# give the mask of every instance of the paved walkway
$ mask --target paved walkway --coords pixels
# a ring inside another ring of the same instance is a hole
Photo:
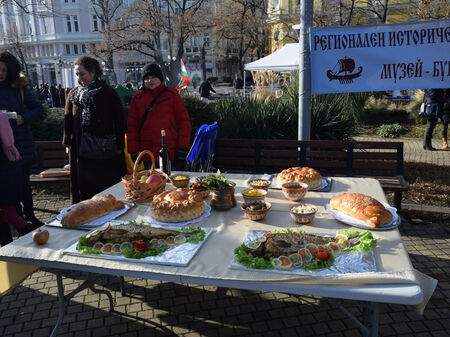
[[[104,288],[112,291],[115,303],[115,312],[109,313],[107,297],[85,290],[70,300],[59,336],[209,336],[343,336],[361,336],[360,329],[328,299],[316,297],[292,296],[280,293],[248,291],[128,278],[126,280],[127,296],[121,296],[116,279],[110,278],[104,282]],[[403,220],[400,230],[407,250],[415,268],[439,281],[437,288],[428,305],[423,316],[418,315],[412,308],[401,305],[381,304],[379,336],[404,336],[427,337],[450,336],[450,224],[408,223]],[[57,319],[57,289],[55,276],[47,269],[32,274],[22,284],[0,299],[0,336],[48,336]],[[423,152],[420,140],[402,139],[405,143],[405,160],[430,162],[441,165],[450,165],[450,151]],[[35,196],[36,215],[43,220],[49,219],[69,204],[69,199],[61,196]],[[83,274],[72,272],[64,281],[67,292],[76,288]],[[354,315],[361,316],[361,309],[356,302],[346,302],[346,306]],[[372,140],[364,136],[363,140]]]
[[[428,151],[423,149],[422,143],[422,139],[401,137],[402,138],[384,138],[377,136],[359,136],[354,138],[355,140],[364,141],[384,141],[388,142],[395,141],[404,142],[404,161],[421,162],[445,166],[450,166],[450,149],[442,149],[442,141],[439,139],[433,139],[432,144],[436,151]]]

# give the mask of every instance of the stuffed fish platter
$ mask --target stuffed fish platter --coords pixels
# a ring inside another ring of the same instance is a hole
[[[82,236],[79,240],[76,249],[79,253],[97,255],[121,255],[128,258],[141,259],[151,256],[156,256],[174,247],[189,243],[197,244],[205,239],[205,231],[199,227],[189,226],[178,229],[172,229],[153,227],[148,224],[131,222],[129,223],[123,223],[113,226],[110,224],[105,228],[94,231],[87,236]]]
[[[312,270],[323,269],[332,267],[337,257],[342,260],[346,256],[358,252],[363,255],[370,252],[377,242],[369,231],[363,232],[345,230],[332,235],[326,235],[306,233],[299,230],[286,229],[286,230],[267,232],[255,232],[247,236],[243,244],[235,249],[235,253],[236,261],[247,268],[258,269],[276,269],[291,270],[295,269],[308,270]]]

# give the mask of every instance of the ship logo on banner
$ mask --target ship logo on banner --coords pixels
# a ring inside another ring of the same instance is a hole
[[[330,80],[328,81],[337,80],[342,84],[348,84],[353,83],[353,79],[360,77],[363,69],[363,67],[359,66],[356,72],[352,73],[355,69],[355,61],[351,58],[344,57],[343,59],[339,59],[333,69],[327,71],[327,76]],[[338,65],[339,67],[338,71],[335,71]]]

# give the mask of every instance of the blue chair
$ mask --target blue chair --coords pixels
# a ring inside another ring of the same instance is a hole
[[[212,162],[214,154],[214,142],[217,136],[218,126],[216,121],[214,124],[210,125],[205,124],[200,127],[196,133],[193,143],[187,157],[185,165],[185,170],[195,172],[209,172]]]

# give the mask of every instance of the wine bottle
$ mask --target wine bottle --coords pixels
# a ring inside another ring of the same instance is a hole
[[[171,168],[170,155],[169,151],[166,145],[166,139],[165,130],[161,130],[162,144],[162,146],[159,152],[159,163],[160,171],[166,173],[169,177],[171,173]]]

